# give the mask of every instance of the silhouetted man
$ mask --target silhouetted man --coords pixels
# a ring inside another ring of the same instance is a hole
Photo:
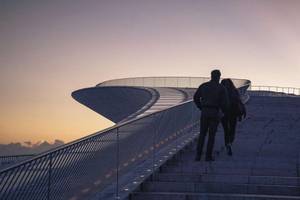
[[[197,107],[201,110],[200,129],[200,135],[198,139],[196,161],[200,161],[201,159],[202,150],[204,145],[205,139],[207,132],[209,132],[206,155],[206,161],[213,161],[214,159],[212,156],[213,148],[214,144],[215,136],[219,122],[222,116],[222,111],[223,113],[226,111],[228,104],[228,99],[226,90],[224,86],[219,83],[221,75],[220,70],[213,70],[211,73],[211,81],[201,84],[197,90],[194,96],[194,101]]]

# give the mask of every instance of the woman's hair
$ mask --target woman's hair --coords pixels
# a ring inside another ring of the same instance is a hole
[[[237,88],[236,88],[231,79],[227,78],[229,79],[223,79],[221,82],[222,85],[227,89],[229,93],[234,93],[238,92]]]

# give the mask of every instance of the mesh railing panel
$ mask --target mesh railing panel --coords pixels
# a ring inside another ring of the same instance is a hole
[[[265,96],[282,97],[299,97],[300,95],[300,88],[287,87],[271,86],[252,86],[249,88],[251,92],[252,97],[253,96]]]
[[[0,170],[8,167],[14,164],[18,163],[27,159],[29,159],[35,156],[34,154],[29,154],[27,155],[14,155],[0,156]]]
[[[136,78],[130,78],[118,79],[106,81],[97,85],[98,87],[105,86],[133,86],[152,87],[167,87],[188,88],[198,88],[199,85],[209,80],[211,78],[205,77],[140,77]],[[239,88],[246,85],[250,85],[251,82],[249,80],[241,79],[232,79],[233,83],[234,82],[235,86]]]

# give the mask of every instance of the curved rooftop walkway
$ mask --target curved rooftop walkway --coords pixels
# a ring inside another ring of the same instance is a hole
[[[166,109],[182,102],[187,100],[188,96],[188,94],[184,91],[174,88],[152,88],[156,90],[159,95],[159,96],[153,105],[144,112],[137,116],[137,117],[141,117],[147,115],[161,110]]]
[[[242,123],[239,123],[235,142],[233,146],[233,156],[230,157],[226,155],[223,145],[223,132],[220,126],[217,134],[215,148],[215,162],[194,161],[196,141],[194,142],[186,149],[162,166],[160,171],[155,174],[140,186],[138,190],[131,194],[131,199],[136,200],[161,199],[172,200],[177,200],[210,199],[214,200],[225,199],[242,200],[263,199],[274,200],[281,199],[285,200],[296,199],[300,199],[300,106],[300,98],[278,97],[257,97],[252,96],[247,104],[248,116]]]

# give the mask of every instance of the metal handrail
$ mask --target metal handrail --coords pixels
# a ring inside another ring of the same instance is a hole
[[[252,86],[248,89],[253,92],[251,94],[251,95],[258,96],[274,96],[274,97],[278,96],[295,97],[299,97],[300,95],[300,88],[292,87],[271,86],[262,85],[250,85]]]
[[[181,88],[179,87],[186,88],[196,88],[202,83],[209,80],[211,78],[207,77],[187,77],[181,76],[183,77],[173,76],[162,76],[160,77],[140,77],[126,78],[122,78],[105,81],[96,85],[96,87],[115,86],[132,86],[153,87],[174,87]],[[251,81],[246,79],[231,78],[237,87],[240,87],[246,85],[251,85]],[[178,82],[183,80],[184,80],[188,81],[185,83]],[[169,82],[167,81],[176,81],[174,82]],[[237,83],[242,82],[239,84]]]
[[[169,110],[177,107],[190,102],[193,100],[189,100],[187,101],[186,101],[170,107],[164,110],[160,110],[154,113],[151,113],[148,115],[143,116],[139,118],[130,119],[130,120],[123,122],[121,122],[113,126],[89,135],[65,144],[50,150],[44,152],[29,160],[26,160],[24,163],[26,163],[38,158],[45,157],[43,156],[47,155],[51,153],[54,153],[58,151],[84,141],[88,139],[90,139],[97,135],[102,134],[102,135],[108,132],[127,125],[140,120],[144,118],[150,117],[156,114],[158,114],[167,110]],[[14,169],[12,168],[17,167],[23,163],[19,163],[15,166],[7,167],[9,168],[5,169],[1,170],[0,173],[4,172],[7,170]]]
[[[193,127],[198,119],[199,115],[189,115],[189,112],[196,109],[192,101],[190,100],[160,111],[142,117],[117,124],[114,126],[93,134],[45,152],[35,157],[5,169],[0,172],[0,199],[17,199],[21,197],[24,199],[44,199],[87,198],[98,190],[109,185],[121,176],[125,174],[134,166],[148,158],[151,153],[155,160],[156,152],[171,141],[177,140],[189,131],[189,128]],[[249,85],[244,85],[240,90],[245,91]],[[101,176],[105,178],[101,180],[95,179]],[[173,122],[179,118],[182,118],[175,124]],[[85,188],[92,183],[93,187]],[[120,190],[118,186],[116,193]]]
[[[81,143],[90,142],[89,140],[93,139],[93,136],[89,136],[84,139],[79,140],[79,142],[75,142],[44,153],[32,159],[26,161],[14,166],[8,168],[0,172],[0,195],[1,199],[15,199],[14,197],[18,197],[22,196],[20,192],[19,188],[27,188],[27,184],[33,185],[36,180],[38,185],[34,187],[31,191],[27,191],[29,198],[37,196],[47,199],[57,199],[57,196],[62,193],[58,192],[52,192],[51,185],[52,179],[57,179],[58,174],[56,177],[52,177],[53,171],[52,165],[60,166],[63,162],[62,158],[67,150],[75,146],[79,148],[79,151],[84,151],[91,147],[80,148],[80,145],[85,145]],[[160,111],[160,112],[151,114],[147,116],[125,122],[121,124],[105,130],[94,136],[102,138],[109,134],[111,138],[112,137],[119,135],[119,130],[126,129],[126,125],[130,124],[134,124],[134,122],[139,122],[144,120],[142,119],[148,119],[168,111],[171,112],[175,109],[185,105],[188,102],[186,102],[168,109],[165,111]],[[70,156],[66,156],[68,160],[76,160],[79,156],[75,158]],[[111,139],[118,144],[121,141],[117,138],[113,138]],[[30,175],[31,171],[38,171],[42,170],[41,172]],[[105,175],[108,176],[112,176],[113,172],[112,171]],[[28,172],[29,174],[21,177],[21,174]],[[23,180],[26,182],[18,185],[18,181],[19,182]],[[33,192],[38,189],[41,193],[35,193]],[[53,159],[56,158],[56,163],[53,164]],[[24,173],[23,169],[27,167],[27,169]],[[60,178],[65,178],[62,174]],[[9,176],[7,179],[4,175]],[[154,124],[150,123],[150,127]],[[10,198],[12,194],[14,198]],[[81,159],[84,161],[86,158]],[[9,185],[5,185],[6,182]],[[44,194],[47,196],[41,196]],[[71,192],[72,194],[75,192]]]
[[[121,128],[127,125],[140,120],[144,118],[147,118],[158,114],[163,112],[167,110],[170,110],[182,105],[194,101],[192,100],[187,100],[189,101],[182,102],[176,105],[170,107],[164,110],[160,110],[154,113],[149,113],[151,114],[147,115],[137,118],[131,119],[127,121],[123,122],[121,122],[115,125],[89,135],[65,144],[50,150],[44,152],[31,159],[24,161],[26,162],[19,163],[15,166],[11,166],[7,168],[0,171],[0,173],[4,172],[7,170],[13,169],[14,167],[18,167],[18,166],[31,161],[38,158],[44,157],[44,156],[49,154],[54,153],[70,146],[75,145],[88,139],[90,139],[100,134],[102,135],[109,132],[110,131],[112,131],[118,128]]]

